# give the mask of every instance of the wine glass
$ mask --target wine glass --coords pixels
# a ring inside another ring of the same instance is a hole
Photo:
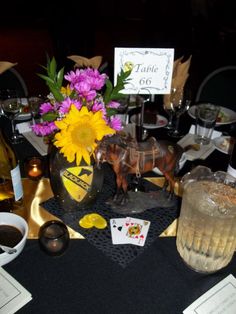
[[[35,119],[39,112],[40,103],[41,104],[43,103],[43,99],[37,96],[38,97],[35,96],[31,97],[28,99],[29,106],[29,108],[31,115],[32,121],[32,125],[36,124],[35,123]]]
[[[171,91],[170,98],[170,102],[169,104],[172,111],[172,120],[171,122],[173,126],[174,127],[169,130],[168,135],[175,138],[179,138],[183,136],[179,130],[179,123],[181,115],[187,111],[189,109],[191,101],[188,99],[186,99],[186,95],[184,95],[184,89],[182,88],[172,88]]]
[[[1,105],[3,113],[3,115],[9,119],[11,123],[12,132],[11,139],[11,143],[13,144],[17,144],[22,142],[23,140],[23,136],[18,133],[15,126],[15,120],[18,116],[20,114],[21,106],[20,99],[18,98],[10,98],[5,100],[4,100]]]
[[[164,109],[168,116],[168,124],[164,127],[169,130],[175,129],[174,128],[174,124],[173,120],[174,116],[174,112],[173,110],[172,103],[169,101],[164,101],[163,105],[163,109]]]

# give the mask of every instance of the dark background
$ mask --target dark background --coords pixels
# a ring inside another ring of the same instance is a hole
[[[140,47],[175,48],[175,59],[183,55],[187,58],[191,53],[193,57],[190,70],[189,83],[194,94],[201,80],[210,72],[220,66],[236,64],[236,1],[222,0],[135,0],[64,1],[62,4],[55,1],[23,1],[7,1],[1,7],[0,32],[0,61],[19,62],[15,68],[22,74],[28,87],[30,96],[47,92],[45,84],[36,74],[43,71],[40,65],[46,65],[46,53],[56,57],[59,66],[65,66],[69,69],[74,64],[65,57],[73,54],[84,56],[89,58],[98,55],[103,55],[103,62],[108,62],[108,74],[113,78],[114,47]]]

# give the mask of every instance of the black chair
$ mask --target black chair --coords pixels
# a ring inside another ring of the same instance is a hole
[[[15,90],[17,94],[18,97],[23,97],[21,98],[28,97],[28,90],[26,84],[24,80],[18,71],[13,68],[11,68],[9,69],[0,75],[0,90]]]
[[[229,108],[236,111],[236,66],[232,65],[228,65],[230,66],[225,66],[217,69],[212,72],[206,76],[200,85],[197,91],[195,101],[197,103],[204,102],[208,102],[225,107]]]

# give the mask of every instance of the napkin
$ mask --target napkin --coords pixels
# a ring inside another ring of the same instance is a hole
[[[17,63],[13,63],[6,61],[0,61],[0,74],[1,74],[12,67],[16,65],[17,65]]]
[[[33,133],[30,127],[30,122],[24,122],[22,123],[18,123],[16,126],[19,131],[31,144],[42,156],[46,156],[48,152],[48,145],[44,143],[43,137],[41,137],[37,136],[34,132]]]
[[[101,64],[102,60],[102,56],[96,56],[92,58],[89,59],[85,57],[74,55],[70,56],[67,57],[67,58],[75,62],[75,67],[81,68],[82,67],[91,67],[95,69],[98,69]]]
[[[182,57],[176,60],[175,61],[173,67],[172,80],[171,85],[171,89],[176,89],[175,96],[175,98],[177,98],[176,102],[179,102],[178,99],[181,100],[183,96],[183,90],[186,82],[189,76],[189,73],[188,73],[191,61],[192,56],[191,56],[184,62],[182,62],[183,58],[183,55]],[[167,94],[163,96],[163,101],[166,109],[172,109],[171,106],[171,94]]]
[[[204,160],[214,151],[215,147],[215,145],[211,142],[207,145],[199,145],[199,148],[201,149],[197,150],[191,149],[186,152],[185,151],[185,155],[186,159],[191,161],[196,159],[200,159]],[[195,144],[194,137],[195,137],[194,132],[195,134],[195,126],[193,125],[191,125],[190,129],[188,134],[186,135],[180,140],[178,142],[179,145],[184,148],[189,145],[194,144]],[[222,133],[218,131],[214,130],[212,135],[212,139],[219,137]]]

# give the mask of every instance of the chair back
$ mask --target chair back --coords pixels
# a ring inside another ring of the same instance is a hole
[[[213,103],[217,105],[229,108],[236,111],[236,66],[232,65],[221,67],[212,72],[206,76],[200,85],[197,91],[195,101],[197,103],[204,102],[208,102]]]
[[[15,90],[17,94],[18,97],[23,97],[21,98],[28,97],[28,90],[26,84],[24,80],[18,71],[13,68],[11,68],[9,69],[0,75],[0,90]]]

